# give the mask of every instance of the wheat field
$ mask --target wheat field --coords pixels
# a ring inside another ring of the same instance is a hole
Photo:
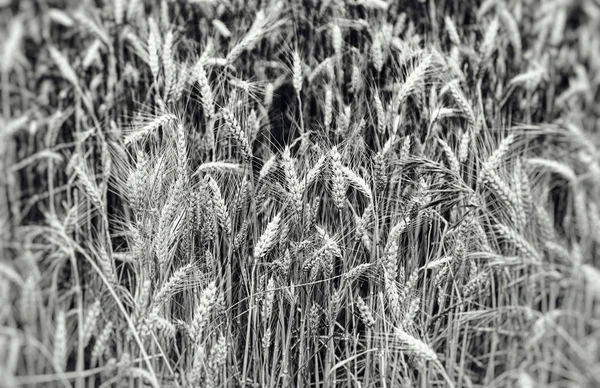
[[[0,387],[599,387],[600,383],[600,3],[590,0],[0,0]]]

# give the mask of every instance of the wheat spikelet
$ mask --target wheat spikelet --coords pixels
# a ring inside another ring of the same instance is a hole
[[[468,129],[463,131],[463,133],[460,140],[458,154],[458,159],[461,163],[465,163],[468,157],[469,145],[471,136],[469,131]]]
[[[386,122],[385,112],[383,106],[382,102],[377,93],[376,92],[373,96],[374,98],[375,106],[377,117],[377,129],[380,134],[383,134],[385,130]]]
[[[487,61],[493,54],[496,47],[496,40],[498,35],[499,25],[499,21],[498,17],[494,17],[486,29],[480,49],[481,57],[482,61]]]
[[[378,191],[383,191],[387,185],[389,178],[387,171],[387,165],[386,160],[382,152],[378,152],[374,157],[374,172],[375,186]]]
[[[471,126],[475,125],[475,117],[472,109],[469,103],[464,95],[458,88],[454,83],[450,88],[450,91],[456,102],[459,106],[461,111],[465,114],[467,119],[467,123]]]
[[[583,264],[581,267],[585,281],[586,289],[587,292],[593,299],[598,300],[600,299],[600,271],[592,265],[588,264]]]
[[[56,8],[47,9],[47,13],[51,21],[60,25],[66,27],[70,28],[74,26],[74,19],[65,12]],[[18,41],[14,42],[8,43],[8,48],[6,49],[6,53],[13,52],[12,48],[13,49],[19,49],[18,46],[23,30],[19,31],[15,31],[18,38],[13,37],[9,32],[9,39],[14,39]],[[11,26],[10,29],[20,29],[22,26],[20,20],[17,20],[15,24],[18,26]]]
[[[588,216],[589,214],[590,228],[592,232],[592,238],[598,243],[600,243],[600,210],[598,206],[595,202],[591,201],[588,204],[589,211]]]
[[[536,215],[537,225],[539,228],[539,233],[544,241],[553,241],[555,237],[554,223],[551,219],[549,215],[542,205],[537,204],[534,206]]]
[[[418,66],[411,71],[406,78],[404,82],[397,93],[394,101],[395,107],[395,111],[400,106],[405,103],[406,99],[411,95],[419,88],[418,84],[425,79],[426,74],[428,70],[432,63],[432,56],[428,55],[422,59]]]
[[[515,76],[510,80],[509,85],[525,85],[525,89],[533,90],[539,85],[546,76],[547,72],[545,68],[540,66],[527,71],[522,73]]]
[[[333,80],[333,75],[331,75],[333,71],[332,66],[334,59],[333,57],[328,57],[319,63],[311,72],[308,78],[308,82],[312,84],[315,79],[325,70],[327,70],[329,77],[330,80]]]
[[[159,48],[161,45],[161,40],[158,28],[153,18],[149,18],[148,21],[149,29],[148,44],[148,55],[149,65],[150,69],[155,81],[158,80],[159,71],[160,67],[159,62]]]
[[[300,214],[302,210],[302,200],[303,190],[299,180],[295,169],[294,162],[290,155],[290,151],[289,147],[286,147],[282,155],[282,164],[286,180],[287,187],[295,207],[297,213]]]
[[[117,25],[121,25],[123,22],[125,14],[125,5],[123,0],[114,0],[114,5],[113,3],[115,21]]]
[[[410,219],[407,218],[400,221],[393,226],[388,234],[388,238],[385,249],[386,252],[392,252],[398,248],[398,240],[400,236],[406,229],[410,223]]]
[[[444,256],[442,257],[431,261],[422,267],[420,268],[425,269],[434,269],[438,268],[442,266],[446,266],[446,264],[450,263],[454,260],[453,256]]]
[[[387,277],[389,277],[390,281],[395,281],[398,275],[398,257],[397,259],[399,249],[397,241],[393,240],[388,237],[388,242],[387,242],[384,256],[382,257],[383,265]]]
[[[552,160],[540,158],[530,158],[525,161],[529,166],[541,167],[556,173],[566,179],[568,182],[573,183],[577,181],[577,177],[574,171],[568,166],[564,163]]]
[[[351,283],[362,276],[372,267],[372,263],[364,263],[350,269],[350,270],[343,275],[343,280],[348,282]]]
[[[513,180],[515,183],[516,190],[515,190],[518,203],[521,224],[524,225],[526,221],[525,216],[529,213],[532,206],[532,195],[530,189],[530,183],[526,173],[522,166],[521,160],[519,158],[515,163],[514,177]]]
[[[541,263],[541,259],[539,255],[537,250],[526,240],[519,234],[514,230],[504,225],[500,224],[496,224],[494,228],[500,237],[511,243],[533,263]]]
[[[418,297],[413,297],[409,304],[409,305],[404,317],[403,317],[401,325],[403,328],[407,328],[411,325],[415,318],[420,306],[420,301]]]
[[[184,125],[181,121],[177,120],[175,128],[176,130],[176,146],[178,159],[177,162],[178,162],[177,166],[179,174],[184,174],[185,172],[187,161],[187,143],[186,138],[187,136]]]
[[[7,74],[12,69],[16,55],[13,54],[20,52],[25,30],[25,25],[22,18],[15,18],[11,21],[3,41],[0,63],[0,69],[2,72]],[[52,56],[52,51],[50,51],[50,52]]]
[[[522,48],[521,37],[519,30],[519,27],[517,22],[509,10],[504,6],[499,13],[499,19],[507,33],[508,33],[508,37],[513,48],[515,58],[518,62],[521,57]]]
[[[97,260],[99,266],[109,282],[113,285],[118,284],[118,281],[114,264],[113,258],[109,254],[109,252],[105,246],[101,245],[98,249],[98,255]]]
[[[405,304],[409,297],[412,298],[417,282],[419,275],[419,271],[416,267],[411,273],[402,290],[400,294],[400,302],[402,305]],[[400,280],[405,276],[401,273]]]
[[[516,196],[513,190],[509,187],[507,183],[503,181],[501,177],[494,171],[488,170],[485,175],[482,181],[483,184],[491,189],[491,191],[501,199],[505,204],[510,206],[510,209],[515,215],[518,209],[518,201]]]
[[[302,89],[303,75],[302,66],[302,62],[298,52],[294,50],[293,57],[293,86],[295,90],[297,95],[299,96]]]
[[[277,154],[273,154],[268,160],[264,162],[259,173],[259,180],[262,180],[266,178],[274,169],[277,163]]]
[[[198,303],[194,311],[194,318],[191,325],[191,333],[192,337],[197,343],[202,340],[202,335],[205,327],[208,321],[209,317],[217,299],[217,294],[218,292],[215,281],[211,281],[203,290]]]
[[[69,165],[72,169],[82,187],[84,192],[90,200],[99,210],[104,208],[104,204],[99,190],[95,181],[92,176],[90,177],[86,167],[84,167],[84,162],[78,154],[74,154],[69,163]]]
[[[277,236],[280,231],[280,224],[281,218],[280,214],[278,214],[270,221],[265,230],[259,238],[254,249],[254,257],[257,259],[263,258],[270,250],[274,246]]]
[[[526,343],[526,347],[529,348],[537,342],[551,329],[555,327],[556,323],[556,319],[565,313],[561,310],[555,309],[556,310],[551,310],[543,314],[540,314],[533,324],[531,328],[532,336],[528,339]]]
[[[387,300],[387,304],[393,320],[395,322],[400,320],[402,316],[401,303],[401,296],[397,285],[395,281],[396,273],[389,273],[389,267],[386,266],[384,273],[384,284],[385,296]]]
[[[37,318],[38,309],[37,308],[37,283],[32,275],[29,275],[25,281],[21,290],[21,296],[19,300],[19,311],[21,320],[26,326],[34,324]]]
[[[356,304],[358,309],[359,317],[368,328],[372,329],[376,323],[370,308],[359,295],[356,300]]]
[[[92,17],[89,12],[86,12],[82,6],[71,14],[75,20],[79,23],[80,27],[85,31],[91,33],[102,40],[103,43],[107,46],[111,45],[111,41],[106,30],[100,27],[96,21]]]
[[[92,364],[96,364],[96,362],[106,353],[108,343],[111,337],[113,329],[113,325],[112,321],[108,321],[102,330],[99,336],[97,336],[96,341],[92,349],[91,356]]]
[[[265,31],[264,26],[265,20],[265,16],[263,11],[258,11],[256,15],[255,19],[249,31],[239,43],[235,46],[234,46],[226,57],[225,60],[227,64],[232,64],[243,52],[247,50],[251,50],[258,41],[262,36]]]
[[[191,275],[194,268],[193,262],[186,265],[180,268],[172,274],[168,281],[163,284],[153,297],[152,305],[154,309],[160,308],[163,304],[167,302],[169,298],[179,291],[183,288],[185,283]]]
[[[204,67],[204,62],[201,58],[196,64],[193,70],[200,88],[202,106],[205,114],[207,118],[213,117],[214,113],[214,99],[211,87],[209,81],[208,76]]]
[[[459,35],[455,25],[449,15],[446,15],[444,20],[444,24],[446,28],[446,32],[447,32],[451,42],[455,45],[458,46],[461,44]]]
[[[390,5],[386,1],[382,0],[359,0],[361,1],[357,2],[366,8],[378,9],[384,11],[388,9]]]
[[[332,184],[332,192],[333,200],[335,204],[338,209],[342,209],[344,205],[347,187],[346,174],[344,174],[343,167],[341,160],[341,156],[334,146],[330,151],[330,157],[332,172],[331,180]]]
[[[327,154],[322,154],[307,173],[300,187],[307,187],[313,183],[314,183],[321,173],[327,159]]]
[[[212,203],[219,223],[226,233],[230,237],[232,233],[232,225],[229,210],[226,204],[224,199],[221,194],[221,191],[216,181],[211,175],[207,175],[205,179],[208,186],[212,195]]]
[[[58,50],[55,47],[51,46],[48,49],[51,57],[57,66],[62,76],[68,81],[75,87],[78,88],[79,86],[78,77],[74,70],[69,63],[68,59]]]
[[[242,129],[234,115],[226,108],[222,109],[223,118],[225,119],[226,127],[229,132],[233,137],[240,148],[243,158],[247,161],[251,160],[252,154],[252,150],[247,139],[246,135]]]
[[[463,299],[468,299],[477,294],[480,290],[487,282],[489,277],[488,273],[484,271],[480,271],[477,275],[471,274],[471,279],[464,285],[462,289],[463,295]]]
[[[396,329],[394,333],[395,334],[395,338],[399,343],[402,350],[424,361],[430,361],[437,362],[438,360],[437,354],[427,344],[420,340],[414,337],[401,329]]]
[[[160,23],[163,30],[167,30],[168,29],[170,24],[169,7],[167,0],[161,0],[159,5],[159,12],[160,10],[159,19]]]
[[[450,147],[443,139],[439,138],[437,140],[445,154],[448,161],[448,164],[451,170],[457,174],[460,174],[460,165],[459,161],[454,153]]]
[[[343,107],[345,108],[340,112],[337,123],[338,123],[337,134],[340,135],[346,134],[350,125],[352,111],[350,106],[348,105]]]
[[[498,0],[484,0],[480,5],[476,15],[478,19],[482,19],[485,14],[486,14],[495,8],[498,4]]]
[[[568,17],[568,13],[566,5],[561,5],[555,12],[554,22],[551,29],[549,40],[551,45],[555,47],[559,46],[563,42],[564,38],[565,26],[566,28]]]
[[[502,140],[498,147],[487,159],[483,165],[483,168],[479,178],[477,179],[482,179],[486,172],[495,169],[498,165],[504,156],[509,152],[510,148],[515,140],[517,136],[513,133]]]
[[[410,154],[411,143],[412,143],[410,135],[409,135],[404,138],[403,144],[398,157],[400,161],[405,161],[408,157]]]
[[[363,178],[361,177],[351,169],[345,166],[341,166],[341,170],[345,175],[349,183],[355,188],[363,194],[371,201],[372,197],[371,190],[369,186]]]
[[[272,331],[270,327],[267,327],[264,331],[262,338],[261,343],[264,353],[264,357],[267,357],[267,354],[272,342]]]
[[[162,208],[159,219],[158,226],[157,237],[155,240],[155,247],[159,262],[162,264],[167,263],[170,257],[170,253],[171,245],[176,237],[172,230],[173,226],[173,220],[180,205],[179,201],[184,191],[183,179],[180,176],[175,182],[174,187],[169,190],[166,202]]]
[[[59,367],[61,371],[65,370],[67,353],[67,332],[65,316],[65,312],[61,310],[57,313],[55,325],[54,344],[54,350],[53,355],[55,364]]]
[[[343,287],[340,287],[334,291],[329,300],[329,313],[331,318],[335,318],[339,312],[343,301],[345,296]]]
[[[140,0],[130,0],[127,7],[126,14],[127,20],[132,21],[133,21],[142,14],[143,9],[143,2]]]
[[[355,64],[352,68],[351,81],[351,91],[356,95],[361,91],[362,85],[362,77],[360,68],[357,66]]]
[[[243,165],[238,163],[233,163],[218,161],[213,162],[207,162],[200,165],[196,170],[193,175],[197,175],[201,173],[218,172],[229,172],[235,174],[243,174]]]
[[[225,38],[229,38],[232,36],[231,32],[223,22],[217,19],[212,19],[212,24],[215,29],[215,30],[219,32],[219,34]]]
[[[167,96],[167,100],[171,94],[175,76],[176,72],[175,65],[173,57],[173,40],[174,38],[172,30],[169,30],[166,34],[164,39],[162,53],[162,61],[165,79],[165,96]]]
[[[330,85],[326,85],[325,95],[324,112],[324,119],[325,131],[329,132],[333,117],[333,96],[332,91]]]
[[[331,238],[327,232],[322,228],[318,226],[314,226],[317,231],[318,235],[322,238],[324,242],[324,246],[319,251],[325,253],[325,255],[329,256],[342,257],[341,251],[338,245],[335,240]]]
[[[143,139],[157,131],[157,129],[168,125],[173,122],[177,119],[174,115],[167,112],[163,112],[163,113],[157,116],[147,123],[140,128],[132,132],[125,136],[124,141],[125,145],[129,145]]]
[[[90,307],[88,310],[83,323],[83,330],[82,340],[84,347],[88,344],[95,330],[98,317],[101,311],[101,307],[100,300],[96,300]]]
[[[336,56],[339,57],[341,56],[343,42],[343,38],[342,33],[340,27],[336,24],[332,24],[331,29],[331,37],[333,50]]]
[[[224,336],[222,334],[213,346],[212,346],[208,360],[208,365],[211,376],[207,376],[207,379],[213,379],[212,385],[217,387],[217,373],[221,367],[225,364],[227,357],[227,344]]]
[[[586,237],[590,235],[590,224],[588,214],[588,208],[587,204],[592,201],[588,201],[587,196],[583,188],[579,188],[574,190],[573,199],[573,205],[575,213],[576,221],[576,227],[580,235]]]
[[[147,319],[148,323],[148,330],[157,332],[157,334],[164,338],[176,338],[177,330],[173,324],[164,318],[158,315],[158,311],[155,309],[150,311]]]
[[[266,288],[262,302],[261,318],[265,323],[265,325],[268,325],[272,315],[274,301],[275,291],[275,285],[274,278],[270,277],[268,282]]]
[[[378,33],[374,34],[371,46],[371,56],[373,61],[373,65],[379,74],[381,72],[384,64],[383,50],[379,35]]]
[[[565,263],[572,263],[571,253],[564,247],[560,244],[553,241],[547,241],[544,243],[544,247],[547,252],[552,255],[555,256]]]
[[[317,303],[313,303],[309,311],[308,316],[309,326],[311,333],[318,333],[319,328],[322,314],[322,309]]]
[[[528,373],[524,371],[520,371],[517,377],[517,379],[516,383],[518,388],[533,388],[537,386],[536,382]]]

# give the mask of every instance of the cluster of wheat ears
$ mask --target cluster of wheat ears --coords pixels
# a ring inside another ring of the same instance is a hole
[[[336,386],[357,387],[598,386],[600,382],[600,141],[600,4],[592,0],[428,0],[424,1],[358,0],[128,0],[2,0],[0,8],[0,386],[118,387],[271,387]]]

